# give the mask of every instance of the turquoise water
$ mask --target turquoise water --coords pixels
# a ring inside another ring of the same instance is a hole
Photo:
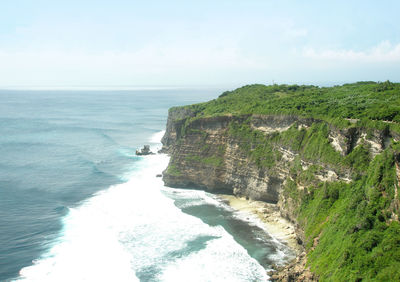
[[[246,217],[234,211],[213,195],[201,191],[166,188],[155,175],[162,172],[168,162],[168,155],[137,157],[133,152],[144,144],[150,144],[155,151],[165,128],[168,107],[209,100],[216,97],[220,91],[213,90],[69,91],[2,91],[0,95],[0,280],[53,281],[171,281],[259,281],[267,279],[263,266],[281,262],[291,256],[287,248],[268,236],[259,226],[256,220],[249,222]]]

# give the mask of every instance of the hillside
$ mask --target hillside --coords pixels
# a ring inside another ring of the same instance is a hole
[[[368,121],[371,126],[378,126],[370,121],[387,121],[400,122],[400,84],[387,81],[382,83],[368,82],[360,82],[352,84],[346,84],[342,86],[328,87],[288,85],[250,85],[239,88],[233,91],[226,91],[217,99],[204,103],[187,106],[186,108],[196,113],[196,117],[211,116],[229,114],[233,115],[254,114],[271,115],[282,114],[321,119],[344,127],[349,125],[350,121],[345,119],[359,119]],[[400,130],[398,124],[395,129]]]
[[[400,176],[400,84],[387,81],[383,83],[363,82],[332,87],[325,87],[289,85],[251,85],[223,93],[219,98],[209,102],[170,109],[166,133],[163,139],[163,150],[171,155],[170,163],[162,178],[168,186],[182,187],[194,187],[212,191],[221,191],[278,204],[282,215],[297,224],[298,240],[304,247],[307,253],[307,264],[321,281],[339,281],[400,280],[400,249],[399,196],[398,192]],[[290,277],[296,279],[296,273]]]

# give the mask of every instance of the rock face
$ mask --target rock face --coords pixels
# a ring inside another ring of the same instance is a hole
[[[282,192],[288,181],[293,181],[299,191],[304,189],[308,185],[302,183],[301,177],[294,181],[292,170],[293,164],[297,162],[301,170],[306,171],[313,167],[319,168],[311,172],[313,176],[313,184],[326,181],[351,181],[351,171],[344,168],[338,169],[331,165],[320,160],[311,161],[305,158],[290,144],[284,140],[273,137],[290,130],[307,132],[313,125],[325,123],[328,129],[325,137],[333,152],[342,156],[348,155],[358,146],[362,145],[366,147],[372,157],[381,152],[387,145],[388,140],[399,136],[391,136],[389,132],[351,127],[344,129],[338,129],[324,122],[310,118],[300,118],[295,116],[249,115],[234,116],[230,115],[211,117],[200,117],[194,112],[186,108],[174,108],[169,111],[166,133],[162,139],[163,146],[162,151],[171,155],[169,167],[163,172],[163,179],[166,185],[171,187],[192,188],[198,188],[213,192],[222,192],[248,198],[277,204],[282,215],[297,225],[295,210],[298,205],[293,200]],[[235,123],[240,130],[241,124],[246,124],[250,130],[250,135],[254,133],[263,136],[271,141],[271,150],[267,152],[272,156],[273,166],[266,163],[260,164],[260,158],[254,157],[258,150],[265,150],[257,142],[249,143],[245,140],[232,133],[232,127]],[[279,280],[290,279],[300,279],[304,281],[316,279],[305,267],[305,255],[297,263],[288,268],[275,278]],[[301,228],[297,228],[298,244],[305,242],[304,234]]]
[[[136,150],[136,155],[151,155],[155,153],[151,152],[150,147],[149,145],[144,145],[144,147],[139,151],[140,150]]]
[[[215,192],[223,192],[262,201],[291,205],[281,194],[283,185],[291,179],[290,170],[292,163],[299,158],[299,154],[284,142],[275,142],[272,153],[279,155],[271,167],[261,167],[249,154],[257,144],[244,144],[245,142],[230,132],[231,125],[235,123],[239,125],[247,122],[250,128],[256,132],[261,132],[267,137],[275,134],[284,132],[294,127],[298,130],[306,130],[316,123],[321,123],[321,121],[309,118],[299,118],[295,116],[279,116],[245,115],[237,116],[227,115],[223,116],[194,118],[197,114],[189,109],[181,107],[171,109],[169,113],[166,132],[162,140],[163,147],[161,151],[171,155],[169,166],[163,173],[163,180],[167,186],[197,188]],[[329,132],[327,137],[333,149],[343,156],[347,155],[358,146],[362,144],[368,148],[372,157],[381,152],[385,148],[389,138],[394,138],[389,132],[374,130],[367,131],[359,128],[338,129],[329,125]],[[319,169],[313,172],[317,181],[351,181],[350,171],[333,169],[331,165],[318,161],[311,162],[300,158],[300,162],[303,170],[307,170],[310,166],[318,165]],[[289,208],[281,210],[285,216],[294,221]],[[303,189],[301,183],[297,182],[298,189]],[[243,150],[246,145],[248,150]]]
[[[289,175],[289,164],[297,154],[284,147],[275,148],[283,156],[272,169],[261,168],[241,149],[243,141],[229,135],[229,127],[232,122],[241,123],[248,120],[250,116],[222,116],[197,119],[191,122],[189,126],[183,130],[187,117],[193,117],[193,113],[177,110],[176,112],[170,111],[165,135],[162,140],[163,146],[162,151],[171,154],[171,160],[168,168],[163,174],[163,180],[167,186],[178,187],[200,188],[208,191],[225,192],[239,196],[244,196],[254,200],[259,200],[274,203],[278,202],[282,185]],[[292,116],[258,116],[251,116],[250,125],[252,129],[262,132],[267,135],[285,131],[296,122],[299,128],[307,128],[315,121],[311,119],[302,119]],[[337,173],[328,170],[320,172],[336,180],[340,178]],[[343,144],[341,150],[345,152],[347,144]],[[347,138],[338,132],[341,139]]]
[[[306,254],[303,252],[293,261],[287,265],[280,267],[276,267],[275,271],[272,271],[269,273],[271,277],[271,281],[305,281],[303,282],[310,281],[318,281],[318,279],[306,266]]]
[[[280,187],[283,181],[282,177],[278,175],[272,175],[264,171],[258,169],[239,148],[238,140],[229,137],[228,132],[229,123],[233,120],[240,122],[245,117],[239,118],[234,118],[229,116],[199,119],[193,122],[183,138],[178,142],[177,137],[181,134],[179,125],[182,124],[182,120],[175,123],[175,126],[167,126],[173,130],[168,132],[163,140],[165,151],[170,153],[172,158],[170,163],[177,171],[168,169],[164,173],[164,180],[166,185],[176,187],[190,187],[201,188],[210,191],[226,192],[240,196],[246,196],[252,199],[276,203],[278,199]]]

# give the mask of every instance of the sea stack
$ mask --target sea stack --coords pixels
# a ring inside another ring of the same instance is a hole
[[[150,151],[150,145],[144,145],[144,147],[139,151],[140,150],[136,150],[136,155],[151,155],[156,154]]]

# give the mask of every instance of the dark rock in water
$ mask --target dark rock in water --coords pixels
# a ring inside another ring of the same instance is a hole
[[[156,177],[162,177],[162,174],[157,174]]]
[[[151,155],[156,154],[150,151],[150,145],[144,145],[144,147],[139,151],[140,150],[136,150],[136,155]]]
[[[303,252],[295,259],[285,266],[279,266],[273,265],[272,267],[273,271],[269,271],[268,274],[271,278],[271,281],[319,281],[318,277],[310,271],[310,267],[306,267],[306,254],[307,253]]]

